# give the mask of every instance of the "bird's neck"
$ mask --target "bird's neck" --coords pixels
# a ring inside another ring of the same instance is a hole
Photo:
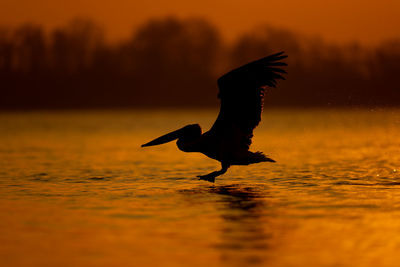
[[[192,139],[184,138],[179,138],[177,142],[177,145],[180,150],[186,152],[199,152],[199,138]]]

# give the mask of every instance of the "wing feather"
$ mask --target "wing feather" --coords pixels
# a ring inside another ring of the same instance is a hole
[[[222,76],[218,79],[219,95],[221,103],[220,111],[216,121],[210,130],[221,137],[230,140],[234,140],[234,144],[239,144],[243,147],[248,149],[251,143],[254,128],[258,125],[261,120],[263,105],[264,93],[266,86],[272,87],[276,87],[277,80],[285,78],[281,74],[286,74],[286,71],[280,68],[288,65],[280,60],[287,58],[283,51],[249,63],[231,71]]]

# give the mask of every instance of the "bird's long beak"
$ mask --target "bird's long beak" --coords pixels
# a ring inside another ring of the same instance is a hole
[[[181,136],[182,130],[183,129],[179,129],[179,130],[174,131],[157,138],[145,144],[141,145],[141,147],[153,146],[163,144],[174,140],[177,139]]]

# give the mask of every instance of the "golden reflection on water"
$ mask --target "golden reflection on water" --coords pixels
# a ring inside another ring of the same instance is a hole
[[[195,179],[196,175],[207,173],[219,167],[218,163],[199,154],[182,153],[172,144],[146,149],[138,147],[145,141],[187,124],[200,122],[204,129],[209,128],[216,116],[216,111],[149,111],[27,113],[0,113],[0,211],[3,215],[0,221],[0,266],[268,266],[397,266],[399,261],[400,237],[400,165],[400,110],[266,110],[261,127],[255,131],[253,150],[261,150],[270,155],[278,163],[233,167],[213,184]]]

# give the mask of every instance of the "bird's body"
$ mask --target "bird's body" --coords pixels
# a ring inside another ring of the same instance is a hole
[[[278,60],[288,57],[281,52],[255,61],[233,70],[224,75],[218,79],[219,93],[218,97],[221,99],[221,107],[220,112],[216,121],[209,131],[202,134],[201,127],[197,124],[188,125],[180,129],[160,137],[141,146],[149,146],[162,144],[177,139],[177,145],[179,149],[185,152],[200,152],[211,158],[221,162],[222,169],[203,176],[197,176],[201,179],[214,182],[215,178],[224,173],[232,165],[246,165],[261,162],[276,162],[267,157],[261,152],[253,152],[249,151],[254,130],[261,120],[265,87],[270,86],[275,87],[276,83],[276,79],[285,79],[278,73],[287,73],[279,66],[286,66],[286,64]]]
[[[248,143],[250,138],[243,140],[243,135],[235,133],[240,133],[240,129],[228,128],[224,128],[223,131],[210,130],[202,134],[200,126],[196,124],[185,126],[192,130],[196,130],[198,134],[190,139],[186,138],[178,138],[177,145],[180,150],[186,152],[200,152],[211,158],[219,161],[228,165],[246,165],[263,161],[267,161],[261,152],[254,153],[249,151],[250,144]]]

